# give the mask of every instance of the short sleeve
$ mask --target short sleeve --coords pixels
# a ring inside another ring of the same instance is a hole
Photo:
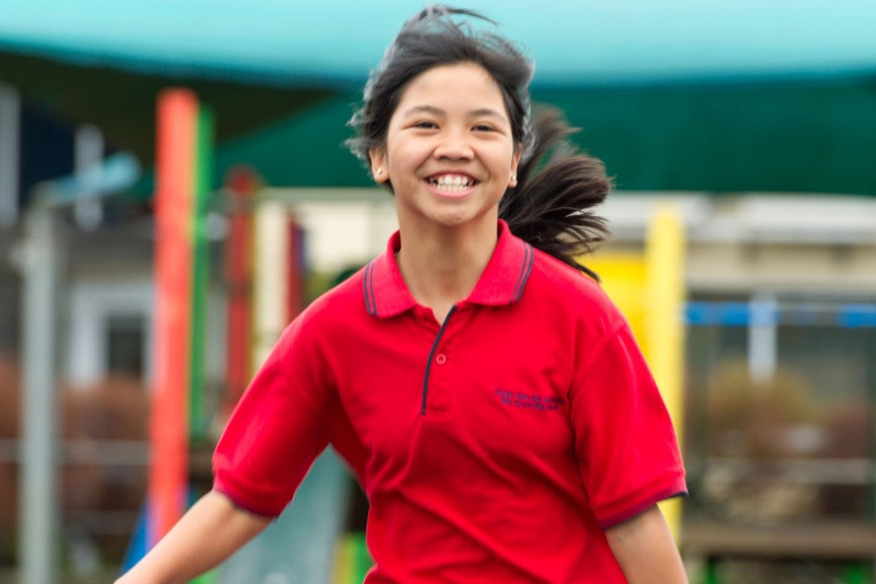
[[[329,442],[326,420],[330,386],[327,373],[313,341],[299,320],[288,327],[238,403],[218,443],[213,456],[214,489],[225,494],[240,507],[261,515],[278,516],[289,502],[312,464]]]
[[[661,395],[626,322],[581,359],[581,368],[576,373],[570,396],[571,415],[580,474],[597,520],[604,529],[636,516],[661,500],[686,493],[684,470],[676,435]]]

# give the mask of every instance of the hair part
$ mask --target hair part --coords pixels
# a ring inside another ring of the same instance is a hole
[[[556,110],[545,111],[533,124],[529,88],[535,65],[517,46],[499,35],[475,28],[461,17],[497,24],[477,12],[440,5],[428,7],[406,22],[385,53],[381,62],[370,74],[363,93],[363,103],[348,123],[357,133],[345,143],[370,171],[370,151],[385,148],[390,121],[410,81],[434,67],[470,62],[482,67],[497,82],[508,115],[515,147],[522,153],[517,175],[517,187],[506,191],[499,208],[500,217],[507,221],[512,232],[535,247],[597,278],[595,274],[580,264],[577,258],[588,252],[609,234],[604,220],[593,213],[592,208],[603,201],[612,186],[600,161],[577,152],[567,138],[573,132]]]

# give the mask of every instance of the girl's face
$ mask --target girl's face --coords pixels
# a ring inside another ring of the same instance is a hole
[[[516,173],[520,155],[513,141],[511,127],[500,88],[485,69],[475,64],[469,62],[433,67],[411,80],[390,120],[385,147],[370,151],[373,174],[378,182],[391,181],[398,211],[400,225],[413,227],[455,227],[482,221],[494,224],[498,214],[498,203],[507,188],[516,186]]]

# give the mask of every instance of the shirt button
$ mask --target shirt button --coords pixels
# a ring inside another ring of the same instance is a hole
[[[441,365],[445,364],[447,359],[445,354],[438,354],[435,359],[437,364]]]

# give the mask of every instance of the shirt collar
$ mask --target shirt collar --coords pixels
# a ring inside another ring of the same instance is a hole
[[[512,234],[505,221],[499,220],[497,245],[490,260],[471,294],[464,302],[494,306],[506,305],[516,303],[521,297],[532,268],[534,252],[530,245]],[[366,309],[369,314],[383,318],[394,316],[413,308],[417,305],[402,278],[395,255],[401,246],[400,232],[396,232],[389,239],[385,253],[371,261],[365,268],[363,286]]]

